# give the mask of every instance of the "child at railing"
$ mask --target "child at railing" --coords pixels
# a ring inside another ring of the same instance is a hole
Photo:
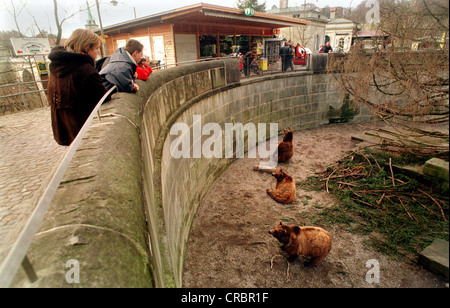
[[[250,65],[251,71],[252,72],[258,75],[263,73],[262,72],[262,71],[256,59],[257,58],[253,59]]]
[[[138,65],[136,69],[137,77],[138,79],[146,81],[149,77],[152,72],[152,70],[149,66],[149,62],[146,56],[143,56],[138,64]]]
[[[244,72],[244,62],[242,54],[239,54],[238,56],[239,62],[239,66],[240,72],[243,76]]]

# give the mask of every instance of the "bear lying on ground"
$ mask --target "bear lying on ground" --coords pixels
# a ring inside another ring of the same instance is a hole
[[[285,134],[282,141],[279,143],[278,147],[277,152],[274,153],[274,160],[279,162],[277,163],[287,163],[293,156],[293,136],[294,130],[284,129]]]
[[[274,190],[267,189],[267,192],[271,198],[278,202],[285,204],[292,203],[296,198],[296,184],[291,176],[283,172],[283,168],[279,170],[281,171],[277,171],[271,174],[277,179],[276,189]]]
[[[317,266],[327,256],[331,249],[331,237],[329,233],[323,229],[318,227],[312,227],[308,226],[304,227],[292,226],[285,225],[281,222],[272,230],[268,232],[284,245],[280,247],[288,253],[289,261],[293,261],[300,255],[312,258],[307,265],[311,267]]]

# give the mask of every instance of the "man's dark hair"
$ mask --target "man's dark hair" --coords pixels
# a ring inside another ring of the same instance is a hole
[[[125,50],[129,52],[131,54],[133,54],[135,51],[142,52],[144,46],[138,41],[133,39],[130,39],[127,43],[125,47]]]

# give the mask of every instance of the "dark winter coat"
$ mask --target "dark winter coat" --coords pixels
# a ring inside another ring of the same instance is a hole
[[[99,101],[106,92],[106,90],[96,69],[94,61],[89,55],[78,53],[68,52],[62,46],[57,46],[51,52],[48,57],[51,61],[50,68],[50,74],[47,95],[49,103],[51,107],[51,116],[53,132],[55,140],[61,145],[70,145]]]
[[[330,46],[324,45],[321,50],[322,50],[323,53],[328,53],[333,51],[332,47]]]
[[[280,49],[279,53],[283,60],[284,59],[290,59],[288,58],[292,56],[292,48],[288,46],[282,46]]]
[[[133,87],[134,77],[136,70],[137,66],[135,62],[129,55],[123,47],[121,47],[111,56],[110,61],[100,72],[100,75],[106,89],[110,89],[113,85],[117,85],[119,92],[133,92]]]

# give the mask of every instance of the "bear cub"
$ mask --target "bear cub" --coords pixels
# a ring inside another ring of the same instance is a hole
[[[306,265],[313,267],[321,263],[331,250],[331,237],[329,233],[323,229],[318,227],[312,227],[308,226],[302,227],[284,225],[281,221],[280,224],[270,231],[269,234],[273,235],[279,242],[283,244],[282,249],[286,251],[291,262],[295,260],[300,255],[311,257],[310,262]]]
[[[289,162],[291,158],[292,158],[294,153],[293,146],[293,136],[294,130],[284,129],[285,134],[282,141],[279,143],[277,151],[274,154],[274,161],[278,161],[278,163],[285,163]]]
[[[267,189],[267,192],[271,198],[278,202],[285,204],[292,203],[296,198],[296,184],[291,176],[283,172],[283,168],[271,174],[277,179],[276,190]]]

